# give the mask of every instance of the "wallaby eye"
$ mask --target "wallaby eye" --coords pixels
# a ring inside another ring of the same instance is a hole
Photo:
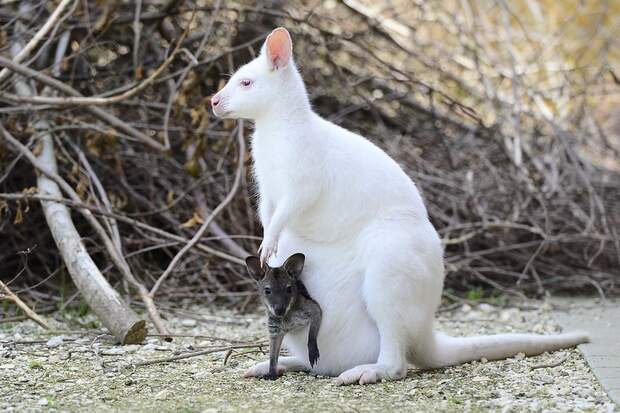
[[[288,293],[292,293],[292,286],[287,286],[286,288],[286,292]]]
[[[271,289],[268,287],[267,286],[264,290],[264,292],[266,295],[270,295],[271,293]]]
[[[248,87],[251,86],[252,82],[252,80],[248,79],[243,79],[240,81],[240,85],[244,87]]]

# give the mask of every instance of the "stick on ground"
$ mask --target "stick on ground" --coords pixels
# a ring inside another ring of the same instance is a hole
[[[12,301],[23,311],[26,316],[34,321],[42,327],[46,329],[50,328],[48,324],[35,312],[27,305],[16,295],[9,289],[7,285],[0,281],[0,289],[5,293],[0,295],[1,299],[3,294],[7,298]]]

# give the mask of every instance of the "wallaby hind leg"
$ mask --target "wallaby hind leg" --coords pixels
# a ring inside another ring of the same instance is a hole
[[[322,313],[320,308],[317,303],[313,303],[313,312],[312,316],[310,320],[310,324],[308,336],[308,350],[309,360],[311,367],[314,367],[320,356],[317,342],[317,338],[322,318]]]
[[[407,349],[408,329],[400,320],[402,319],[401,309],[389,299],[390,291],[396,288],[402,288],[402,284],[396,281],[386,281],[386,272],[378,274],[367,274],[364,284],[364,292],[368,313],[376,323],[380,339],[379,355],[376,363],[359,365],[340,374],[336,380],[336,384],[340,385],[353,384],[369,384],[384,380],[397,380],[403,378],[406,374],[408,364],[406,358]],[[396,283],[393,287],[389,286],[392,282]]]
[[[441,254],[440,245],[437,240],[437,251],[431,250],[428,245],[432,240],[426,240],[418,234],[425,233],[414,225],[408,226],[399,222],[395,224],[384,221],[366,233],[362,239],[361,255],[365,269],[362,291],[368,314],[375,322],[379,335],[379,353],[376,363],[359,365],[342,373],[336,380],[336,384],[366,384],[384,380],[399,380],[406,376],[408,365],[407,356],[412,346],[412,340],[423,339],[422,335],[432,323],[433,312],[441,290],[441,274],[435,274],[428,258]]]

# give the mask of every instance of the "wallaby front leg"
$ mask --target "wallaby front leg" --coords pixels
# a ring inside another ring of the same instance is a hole
[[[282,342],[284,335],[282,334],[278,334],[270,336],[270,352],[269,373],[263,377],[270,380],[274,380],[279,377],[278,364],[278,360]]]
[[[265,228],[264,233],[263,241],[259,249],[261,264],[263,264],[272,256],[277,254],[277,249],[279,238],[286,224],[289,222],[294,210],[293,205],[289,197],[284,197],[277,205],[274,211],[268,226]]]
[[[259,199],[258,208],[259,217],[262,225],[264,229],[268,227],[274,212],[274,207],[272,203],[266,196],[262,195]]]

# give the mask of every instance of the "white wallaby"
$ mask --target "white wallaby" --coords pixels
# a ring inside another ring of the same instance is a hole
[[[429,220],[426,208],[416,186],[393,159],[369,141],[322,118],[313,111],[302,79],[292,58],[292,42],[287,29],[277,28],[269,35],[258,57],[238,70],[211,100],[215,116],[226,118],[243,118],[255,121],[255,132],[252,139],[252,152],[259,195],[259,213],[264,229],[261,257],[275,267],[293,253],[301,252],[307,256],[303,280],[310,294],[321,306],[324,317],[317,340],[322,355],[313,368],[308,364],[307,331],[286,337],[284,344],[292,355],[279,360],[279,370],[311,370],[317,374],[338,376],[337,384],[367,383],[404,378],[410,363],[422,369],[448,366],[482,358],[501,359],[521,352],[531,355],[588,342],[587,334],[573,333],[552,336],[513,334],[458,338],[445,335],[434,330],[433,319],[440,302],[444,278],[443,251],[439,236]],[[246,376],[261,376],[268,372],[268,361],[250,368]]]

